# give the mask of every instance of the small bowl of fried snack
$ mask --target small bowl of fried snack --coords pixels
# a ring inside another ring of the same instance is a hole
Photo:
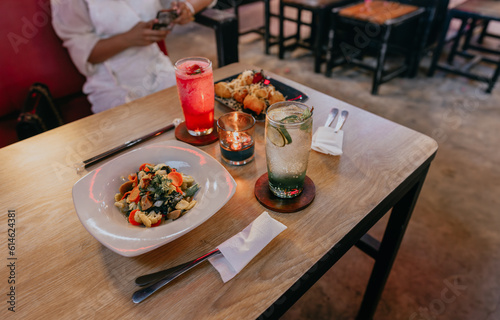
[[[276,102],[284,101],[286,100],[283,94],[267,81],[267,83],[262,71],[258,72],[251,70],[246,70],[230,81],[223,81],[215,83],[214,88],[216,96],[222,99],[234,109],[242,109],[252,114],[257,118],[261,118],[265,114],[266,108]],[[230,103],[231,100],[236,103]]]

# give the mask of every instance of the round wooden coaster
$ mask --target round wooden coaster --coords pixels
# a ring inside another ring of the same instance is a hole
[[[290,213],[299,211],[311,204],[315,197],[315,184],[307,175],[305,178],[305,182],[303,191],[298,197],[287,199],[278,198],[270,191],[269,186],[268,174],[266,173],[259,178],[255,184],[255,188],[254,192],[257,199],[263,206],[271,210],[283,213]]]
[[[187,130],[185,122],[182,122],[176,127],[175,132],[175,137],[179,140],[195,146],[201,146],[210,144],[218,140],[217,126],[215,121],[214,124],[213,131],[209,135],[199,136],[192,136]]]

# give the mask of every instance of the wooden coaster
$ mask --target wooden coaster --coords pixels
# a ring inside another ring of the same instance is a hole
[[[315,197],[315,184],[307,175],[305,178],[304,189],[300,195],[294,198],[284,199],[277,197],[270,191],[269,186],[268,174],[266,173],[259,178],[255,184],[255,188],[254,192],[257,199],[263,206],[271,210],[283,213],[290,213],[299,211],[311,204]]]
[[[187,130],[185,122],[182,122],[176,127],[175,132],[175,137],[179,140],[195,146],[201,146],[210,144],[218,140],[217,126],[215,121],[214,124],[213,131],[209,135],[199,136],[192,136]]]

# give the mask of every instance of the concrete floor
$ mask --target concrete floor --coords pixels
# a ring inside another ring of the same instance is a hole
[[[460,77],[439,72],[432,78],[425,77],[429,60],[424,58],[419,75],[415,79],[399,78],[381,86],[378,97],[371,95],[371,74],[355,68],[340,68],[335,70],[331,78],[313,72],[313,60],[306,50],[288,53],[284,60],[278,60],[275,46],[270,55],[264,55],[263,42],[259,37],[251,35],[241,38],[239,46],[240,60],[273,72],[430,136],[439,143],[439,150],[432,165],[375,315],[375,319],[463,319],[486,320],[500,319],[500,180],[500,85],[489,95],[484,93],[485,85]],[[352,249],[304,296],[284,315],[283,319],[353,319],[359,307],[373,262],[357,249]],[[204,55],[216,61],[213,30],[194,24],[175,29],[167,43],[172,60],[189,55]],[[386,219],[376,225],[370,233],[379,238],[385,227]]]

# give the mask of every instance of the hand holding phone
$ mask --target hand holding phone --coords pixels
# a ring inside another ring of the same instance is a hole
[[[176,10],[172,9],[166,9],[158,11],[157,16],[158,23],[153,24],[153,29],[156,30],[170,30],[172,29],[174,25],[173,21],[178,17]]]

